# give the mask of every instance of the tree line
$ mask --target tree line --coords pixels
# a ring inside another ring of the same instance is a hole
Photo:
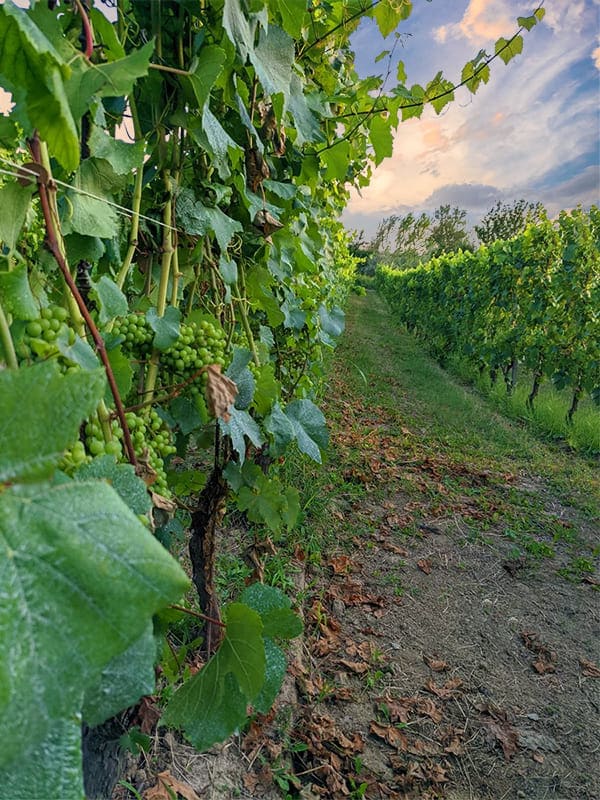
[[[473,252],[479,244],[488,245],[495,241],[511,239],[518,235],[531,223],[537,224],[548,216],[543,203],[521,199],[510,203],[498,202],[484,215],[479,224],[474,226],[475,239],[468,228],[467,211],[450,205],[441,205],[431,214],[410,212],[404,215],[393,214],[383,219],[372,239],[367,241],[362,231],[353,241],[353,251],[361,260],[359,271],[366,275],[374,275],[378,264],[385,264],[396,269],[410,269],[444,254],[459,251]]]

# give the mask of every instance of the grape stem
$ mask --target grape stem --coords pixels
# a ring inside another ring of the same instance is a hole
[[[18,363],[11,334],[10,331],[8,321],[0,302],[0,341],[5,355],[7,366],[14,369],[18,369]]]
[[[172,609],[183,612],[206,621],[223,628],[226,628],[226,624],[216,619],[199,612],[176,604],[172,604],[168,607]]]
[[[130,433],[125,417],[124,407],[118,389],[112,368],[107,355],[104,341],[97,328],[77,287],[59,243],[54,219],[51,208],[49,191],[52,184],[51,175],[48,170],[46,183],[40,176],[38,180],[38,189],[46,230],[46,243],[61,271],[65,281],[89,330],[97,349],[98,354],[103,364],[111,392],[114,399],[116,410],[123,432],[124,442],[129,462],[137,469],[138,463]],[[41,142],[36,131],[28,143],[32,155],[36,163],[42,164]]]
[[[155,399],[151,399],[135,405],[126,407],[125,412],[134,412],[153,404],[161,404],[177,397],[183,388],[194,382],[201,374],[207,370],[208,365],[204,365],[204,366],[195,371],[191,376],[184,381],[173,385],[170,387],[171,391],[167,394]],[[149,389],[147,393],[152,394]]]

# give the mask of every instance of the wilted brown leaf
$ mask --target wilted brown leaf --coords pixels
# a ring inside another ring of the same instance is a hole
[[[356,566],[349,556],[345,555],[341,555],[336,557],[331,558],[328,563],[328,566],[332,568],[334,574],[345,574],[351,572],[354,567]]]
[[[533,754],[532,752],[532,759],[538,763],[543,764],[545,760],[545,756],[542,754],[538,752],[534,752]]]
[[[425,683],[425,688],[438,697],[443,699],[447,699],[456,695],[457,691],[463,684],[462,678],[455,677],[450,679],[442,686],[437,686],[430,677]]]
[[[389,552],[392,552],[401,556],[408,556],[409,554],[408,550],[405,548],[384,540],[381,545],[382,549],[383,549]]]
[[[369,667],[368,663],[362,662],[352,661],[345,659],[341,659],[337,662],[343,666],[355,673],[360,674],[364,674],[369,671]]]
[[[228,411],[229,407],[233,404],[238,393],[236,383],[226,376],[221,374],[221,368],[220,364],[213,364],[206,367],[207,379],[206,393],[209,413],[216,418],[221,418],[226,422],[230,421],[231,416]]]
[[[579,658],[579,663],[581,670],[583,676],[593,678],[600,678],[600,668],[593,662],[583,658]]]
[[[440,672],[448,669],[449,667],[448,663],[433,656],[423,655],[423,659],[427,666],[435,672]]]
[[[171,500],[159,494],[152,491],[151,493],[151,498],[153,506],[167,512],[169,514],[173,514],[177,508],[177,504]]]
[[[253,221],[254,226],[260,230],[266,241],[270,241],[270,234],[284,227],[285,226],[268,211],[264,209],[260,209],[256,214]]]
[[[161,712],[155,702],[155,698],[151,696],[144,696],[139,702],[132,720],[132,724],[139,726],[141,732],[147,735],[152,733],[160,718]]]
[[[492,743],[496,741],[500,743],[504,754],[505,760],[509,761],[512,756],[517,752],[518,744],[518,733],[508,719],[506,711],[489,705],[486,705],[481,708],[483,714],[482,721],[488,732],[488,740]]]
[[[370,732],[383,740],[393,747],[395,747],[399,750],[406,752],[408,745],[408,739],[406,735],[393,725],[382,725],[374,721],[370,721]]]
[[[552,673],[556,671],[556,652],[551,650],[545,645],[539,641],[538,633],[530,631],[522,631],[521,638],[526,648],[539,656],[532,664],[533,667],[539,674]]]
[[[400,722],[404,723],[408,722],[411,714],[428,716],[437,724],[442,720],[443,716],[442,712],[430,698],[422,697],[406,697],[394,698],[388,695],[378,698],[378,702],[385,705],[390,719],[393,723]]]
[[[173,792],[176,796],[180,796],[186,800],[200,800],[198,795],[190,785],[181,782],[172,776],[168,770],[157,774],[157,784],[153,787],[146,790],[143,795],[144,800],[173,800]]]
[[[418,568],[427,575],[431,574],[432,568],[432,562],[428,559],[422,559],[417,562]]]

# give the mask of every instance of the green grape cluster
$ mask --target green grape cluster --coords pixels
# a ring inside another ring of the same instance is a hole
[[[148,408],[138,412],[126,412],[126,418],[127,424],[130,430],[134,449],[138,457],[147,457],[148,463],[156,473],[156,480],[152,486],[152,490],[167,497],[170,493],[168,488],[164,464],[165,459],[176,452],[176,448],[173,443],[173,436],[171,431],[164,423],[154,408]]]
[[[225,351],[226,339],[224,331],[218,326],[207,320],[203,320],[198,323],[181,324],[179,339],[162,353],[161,362],[174,376],[184,379],[192,375],[203,367],[212,364],[225,365]],[[200,392],[200,387],[206,382],[206,373],[202,372],[191,388],[191,394]]]
[[[71,475],[81,466],[90,460],[90,457],[86,452],[84,443],[78,439],[71,447],[64,452],[58,467],[64,472]]]
[[[145,355],[150,351],[154,334],[143,315],[133,313],[116,321],[111,332],[117,336],[123,337],[122,348],[123,352],[132,355],[138,356]]]
[[[85,432],[85,445],[88,452],[93,456],[112,455],[119,460],[123,454],[123,447],[121,441],[122,433],[118,419],[112,420],[110,424],[112,436],[111,440],[107,442],[104,437],[103,431],[101,426],[97,419],[92,419],[86,423],[84,430]]]
[[[47,357],[47,345],[52,345],[65,331],[69,346],[75,342],[75,332],[67,323],[69,316],[68,312],[63,306],[49,306],[41,309],[39,318],[27,322],[23,336],[17,347],[18,355],[23,361],[35,358],[43,352]]]

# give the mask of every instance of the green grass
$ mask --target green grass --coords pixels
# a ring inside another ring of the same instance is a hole
[[[455,359],[450,361],[449,369],[462,380],[474,386],[490,400],[493,406],[512,419],[523,422],[534,432],[544,438],[562,442],[580,453],[594,455],[600,453],[600,409],[589,396],[582,397],[577,411],[574,416],[572,424],[567,423],[567,413],[571,403],[571,393],[568,389],[558,390],[548,380],[542,383],[538,396],[535,401],[533,410],[528,407],[527,402],[533,377],[525,371],[521,371],[518,382],[511,395],[507,394],[504,382],[501,378],[492,386],[487,376],[481,378],[471,364]]]
[[[583,541],[578,534],[580,524],[565,528],[560,509],[579,517],[587,531],[600,516],[600,494],[597,457],[574,452],[562,442],[540,436],[541,427],[525,425],[522,418],[510,418],[500,412],[500,405],[452,377],[427,356],[418,342],[396,325],[381,300],[371,293],[365,298],[351,298],[347,316],[347,333],[339,344],[329,385],[330,400],[327,411],[334,431],[356,432],[357,441],[374,430],[394,441],[403,451],[401,460],[430,458],[448,466],[447,474],[416,487],[400,476],[398,484],[409,499],[443,505],[449,514],[466,502],[481,512],[471,521],[466,517],[464,527],[466,540],[491,543],[490,534],[501,532],[517,551],[533,562],[552,558],[559,548],[572,559],[571,572],[578,573],[590,560],[590,550],[597,542]],[[361,464],[361,451],[345,447],[342,465],[334,449],[328,462],[328,483],[352,497],[352,490],[359,495],[363,487],[349,487],[338,473],[347,473],[349,463]],[[539,398],[538,414],[550,413],[551,387],[545,387]],[[369,500],[384,500],[390,487],[384,485],[370,487]],[[480,485],[468,478],[470,472],[476,476],[478,471],[491,477]],[[399,530],[399,536],[420,535],[413,525]],[[564,398],[559,398],[562,403],[554,413],[564,418]],[[580,424],[586,420],[586,408],[581,408]],[[335,394],[343,394],[343,405],[336,402]],[[440,483],[446,494],[440,495]]]
[[[320,401],[330,426],[332,443],[322,466],[293,451],[279,467],[282,483],[299,488],[301,512],[297,526],[277,543],[283,551],[266,559],[265,580],[287,590],[291,587],[292,560],[300,554],[309,564],[324,565],[334,553],[355,551],[358,536],[364,548],[372,545],[387,501],[397,492],[399,506],[406,502],[425,503],[424,515],[460,516],[465,541],[494,545],[500,533],[514,557],[522,555],[533,565],[553,560],[559,552],[563,576],[571,579],[582,574],[599,552],[592,552],[600,537],[591,543],[589,534],[600,515],[600,494],[597,459],[575,453],[563,444],[541,437],[520,419],[507,418],[490,399],[452,377],[428,357],[416,340],[397,326],[377,295],[371,292],[365,297],[351,297],[347,313],[347,330],[327,367],[328,377]],[[391,483],[371,473],[369,458],[378,457],[380,444],[401,467]],[[400,545],[407,538],[422,536],[418,517],[398,524],[393,535]],[[223,582],[238,589],[249,570],[233,558]],[[439,466],[443,474],[428,476],[427,461]],[[559,517],[565,510],[577,520],[572,524]],[[398,595],[405,591],[398,575]],[[579,533],[582,526],[589,531],[583,539]],[[469,518],[469,507],[477,512]]]

